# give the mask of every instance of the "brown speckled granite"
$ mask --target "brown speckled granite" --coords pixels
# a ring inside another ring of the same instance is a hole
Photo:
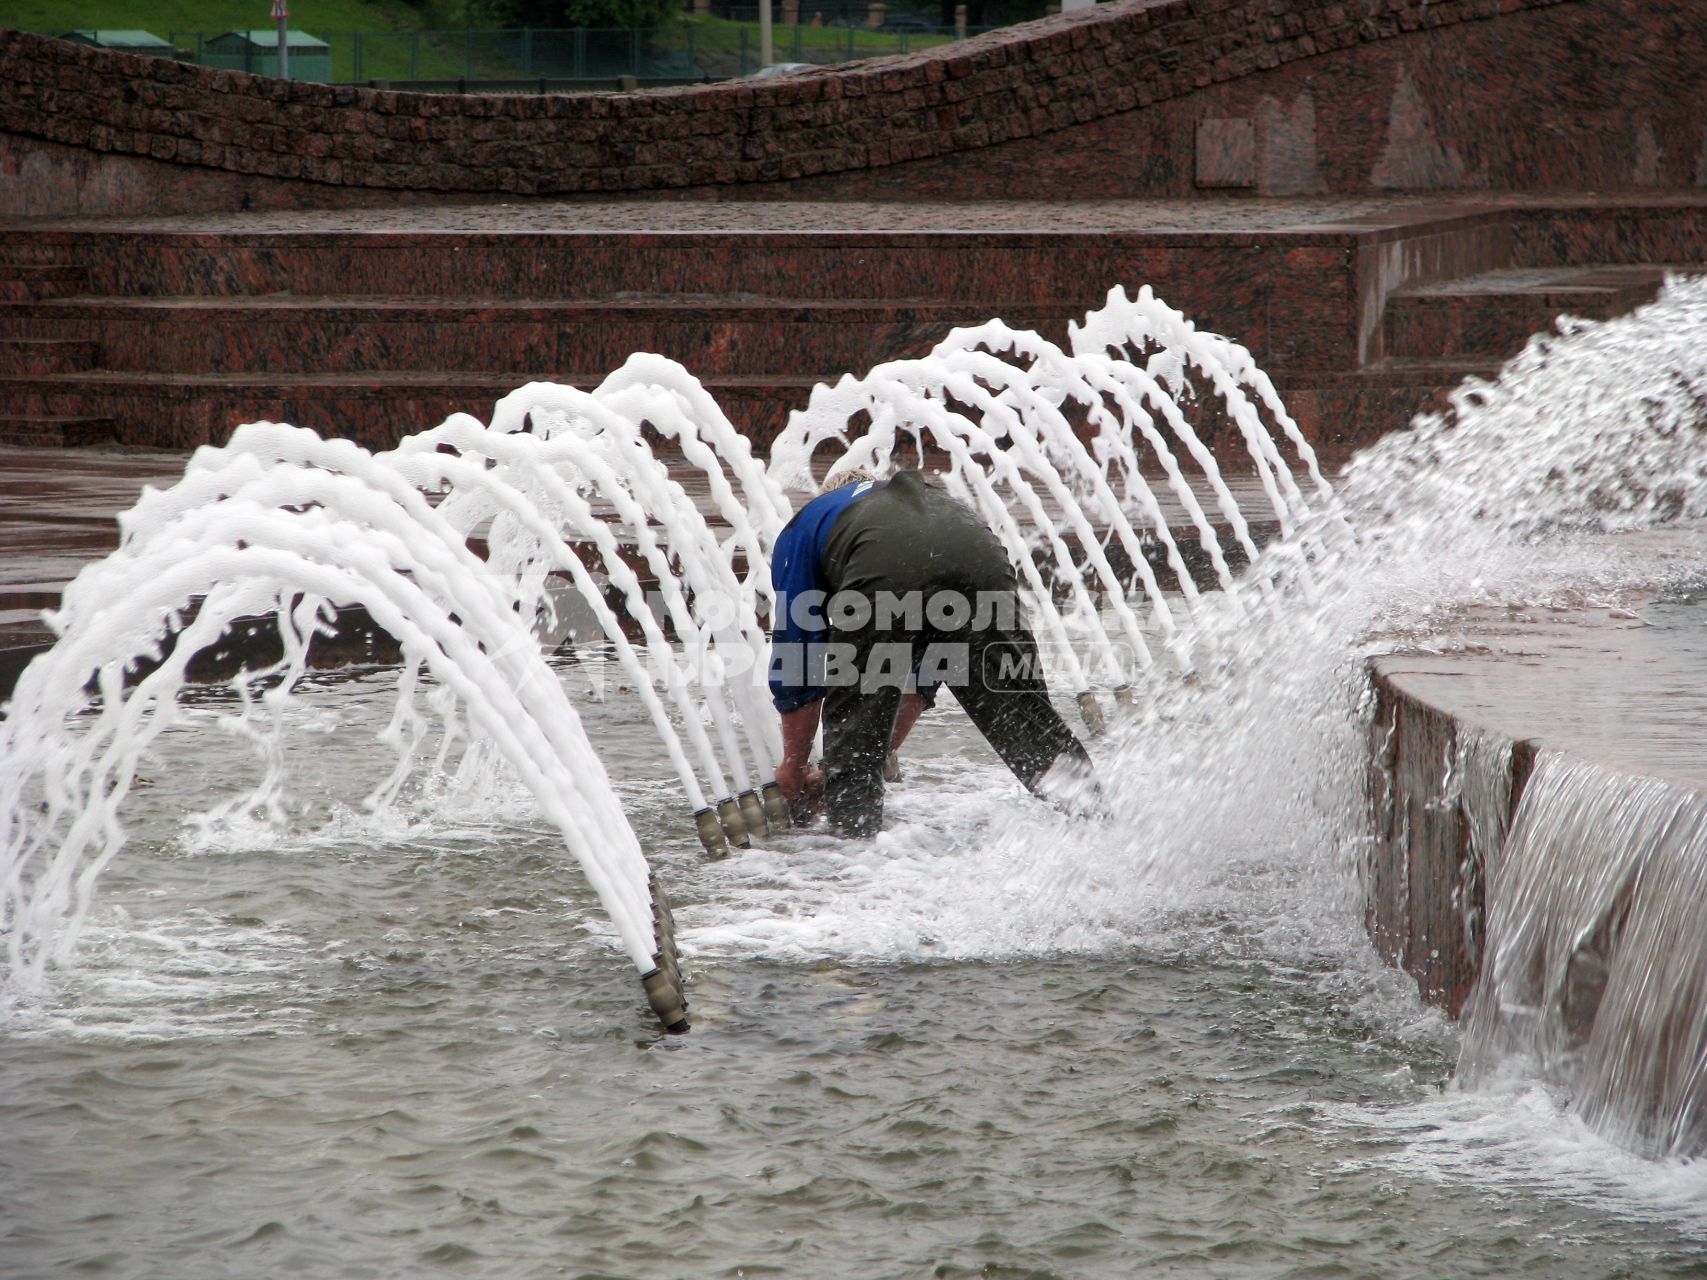
[[[1619,608],[1589,605],[1566,611],[1468,606],[1459,609],[1452,629],[1468,642],[1459,646],[1382,654],[1369,663],[1374,702],[1369,730],[1371,837],[1359,857],[1369,931],[1381,953],[1415,977],[1423,997],[1456,1015],[1470,994],[1482,959],[1492,896],[1509,887],[1490,874],[1512,827],[1521,824],[1531,802],[1523,795],[1538,764],[1547,754],[1591,763],[1603,774],[1648,784],[1669,803],[1692,803],[1707,787],[1707,767],[1693,729],[1700,716],[1699,686],[1675,637],[1626,611],[1644,607],[1639,594]],[[1701,527],[1682,522],[1647,535],[1685,557],[1699,554]],[[1695,1013],[1700,987],[1652,972],[1658,990],[1678,993],[1679,1008]],[[1463,751],[1474,742],[1482,760],[1467,769]],[[1607,852],[1621,848],[1622,831],[1602,842]],[[1692,1061],[1702,1050],[1693,1038],[1682,1047]],[[1676,1025],[1667,1018],[1654,1018],[1651,1027]]]
[[[83,293],[130,296],[248,295],[279,290],[305,296],[391,295],[517,299],[714,298],[737,301],[744,296],[824,301],[870,299],[952,299],[990,308],[1035,299],[1095,297],[1111,284],[1224,250],[1238,254],[1278,242],[1272,233],[1081,234],[1044,231],[800,233],[787,230],[721,233],[354,233],[334,236],[299,235],[82,233],[73,238],[20,230],[13,245],[74,260],[84,274]]]
[[[649,301],[555,302],[390,298],[334,299],[274,295],[251,299],[75,299],[17,307],[0,312],[0,328],[38,329],[45,324],[99,345],[103,367],[110,370],[203,373],[243,372],[344,374],[363,370],[522,371],[532,377],[588,376],[616,368],[634,351],[651,351],[678,361],[702,377],[733,373],[783,375],[803,370],[836,370],[925,353],[954,326],[986,318],[963,305],[807,302]],[[1084,309],[1063,304],[1057,308],[1009,307],[1009,322],[1065,341],[1065,323]]]
[[[110,420],[113,439],[124,445],[182,449],[225,441],[238,424],[261,420],[281,421],[312,428],[322,434],[352,439],[369,448],[390,448],[406,436],[442,422],[452,412],[467,412],[484,419],[498,399],[541,374],[537,371],[462,373],[384,371],[338,376],[309,374],[272,375],[262,372],[217,375],[145,374],[98,370],[92,373],[48,378],[0,377],[0,392],[12,414],[60,415],[73,405],[83,413]],[[767,448],[791,409],[805,405],[813,379],[795,377],[706,377],[701,380],[730,419],[761,451]],[[594,376],[556,378],[588,389],[602,380],[605,370]]]
[[[1571,290],[1600,279],[1595,304],[1607,314],[1641,301],[1658,275],[1652,267],[1575,267],[1665,250],[1664,263],[1707,260],[1707,193],[1600,198],[1562,197],[1432,203],[1414,198],[1127,204],[913,205],[896,231],[868,229],[886,211],[872,205],[539,204],[334,213],[92,220],[60,230],[16,223],[0,254],[0,288],[9,270],[45,274],[45,297],[0,301],[0,393],[14,413],[111,421],[121,441],[182,446],[223,438],[235,423],[270,415],[383,446],[458,409],[483,413],[495,397],[534,377],[592,385],[636,349],[671,355],[712,386],[731,418],[763,447],[814,383],[927,349],[953,326],[999,316],[1061,341],[1068,319],[1098,305],[1109,285],[1149,286],[1200,324],[1244,342],[1276,379],[1301,425],[1319,442],[1359,443],[1401,424],[1469,372],[1484,373],[1560,310],[1582,310]],[[1550,258],[1556,289],[1513,289],[1511,273],[1540,270],[1521,259]]]
[[[1481,865],[1470,856],[1470,823],[1461,806],[1430,802],[1443,791],[1442,760],[1450,760],[1457,727],[1449,715],[1410,697],[1377,674],[1371,679],[1377,699],[1371,734],[1370,801],[1374,837],[1362,873],[1367,932],[1385,960],[1413,975],[1425,1000],[1444,1006],[1453,1017],[1458,1015],[1479,971],[1485,881]]]
[[[1258,184],[1258,161],[1255,124],[1249,117],[1236,119],[1203,118],[1198,121],[1195,142],[1195,185],[1200,188],[1255,188]]]
[[[1516,354],[1534,333],[1551,330],[1560,315],[1600,320],[1625,313],[1653,299],[1663,282],[1667,268],[1659,265],[1601,267],[1588,269],[1514,270],[1491,272],[1450,282],[1402,291],[1389,298],[1384,322],[1387,353],[1400,357],[1421,357],[1480,355],[1503,358]]]
[[[1394,33],[1394,37],[1346,45],[1319,42],[1313,55],[1290,59],[1127,111],[1100,113],[1072,127],[1069,145],[1054,135],[1021,136],[977,150],[963,149],[862,174],[838,174],[790,184],[756,184],[729,194],[956,199],[988,198],[1036,187],[1095,195],[1191,196],[1201,190],[1243,185],[1262,195],[1423,191],[1583,190],[1626,191],[1707,185],[1707,134],[1699,104],[1707,98],[1707,23],[1694,2],[1574,1],[1566,5],[1509,12],[1496,20]]]

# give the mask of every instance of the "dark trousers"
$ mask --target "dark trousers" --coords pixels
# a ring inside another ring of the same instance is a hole
[[[876,645],[908,645],[918,659],[931,644],[964,645],[965,677],[947,684],[980,732],[1024,785],[1034,791],[1058,759],[1065,756],[1089,778],[1092,765],[1083,747],[1051,704],[1032,636],[1025,630],[993,630],[904,635],[866,630],[832,633],[835,640],[851,646],[858,670],[866,672]],[[880,829],[883,806],[883,765],[903,691],[900,681],[886,678],[828,684],[823,710],[826,811],[831,827],[844,834],[867,837]]]

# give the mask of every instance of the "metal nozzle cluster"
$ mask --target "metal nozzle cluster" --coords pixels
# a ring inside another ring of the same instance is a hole
[[[641,981],[649,1005],[667,1032],[674,1034],[685,1034],[690,1028],[687,1016],[688,1005],[676,951],[673,916],[661,886],[654,875],[649,877],[655,943],[657,948],[653,956],[654,968],[641,975]]]
[[[753,837],[763,838],[773,830],[786,829],[794,824],[789,805],[778,784],[772,779],[759,788],[742,791],[738,797],[725,797],[714,806],[707,806],[694,812],[697,833],[703,848],[712,857],[725,857],[731,847],[748,848]]]

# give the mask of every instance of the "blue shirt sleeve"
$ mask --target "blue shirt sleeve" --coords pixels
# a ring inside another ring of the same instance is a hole
[[[822,698],[823,644],[827,627],[823,615],[825,585],[822,576],[823,554],[831,529],[846,507],[875,487],[870,481],[821,494],[797,512],[778,538],[772,550],[771,571],[775,598],[771,632],[772,649],[769,678],[772,699],[779,712],[789,712]]]

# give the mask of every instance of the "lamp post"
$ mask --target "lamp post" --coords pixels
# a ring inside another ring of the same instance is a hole
[[[277,23],[277,73],[280,79],[289,80],[287,30],[288,22],[287,0],[273,0],[271,14]]]

